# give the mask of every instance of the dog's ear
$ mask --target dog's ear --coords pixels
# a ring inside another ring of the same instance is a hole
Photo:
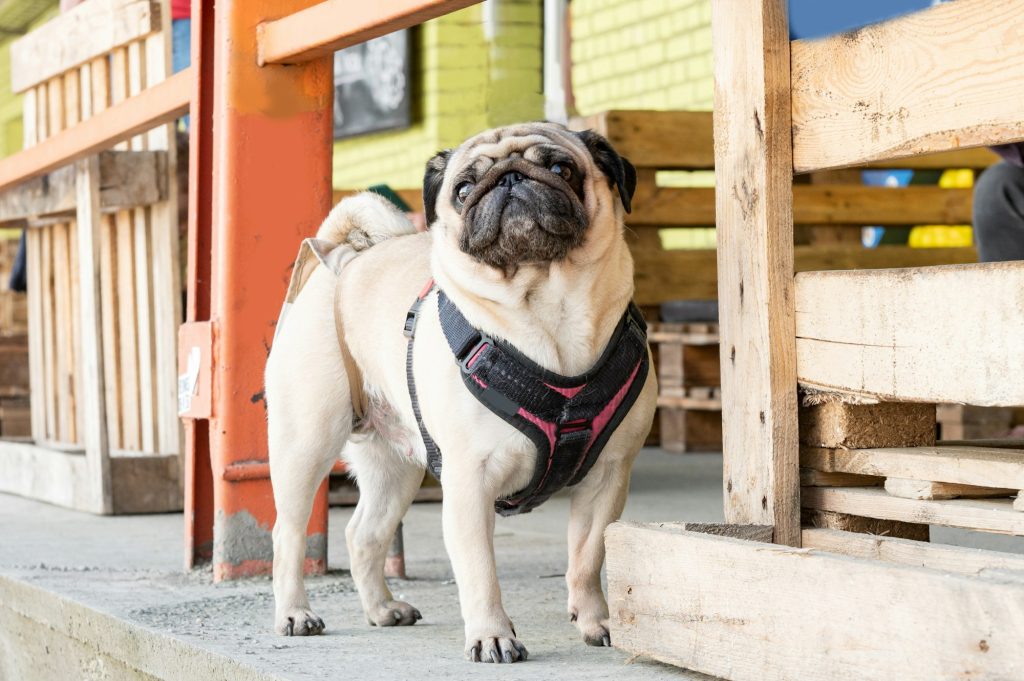
[[[423,182],[423,202],[426,219],[427,229],[431,226],[437,217],[436,208],[436,202],[441,189],[448,160],[452,153],[451,148],[439,152],[427,162]]]
[[[607,176],[610,184],[614,183],[626,213],[631,213],[631,203],[636,187],[636,170],[629,160],[619,155],[608,141],[601,135],[591,130],[576,133],[588,149],[595,162]]]

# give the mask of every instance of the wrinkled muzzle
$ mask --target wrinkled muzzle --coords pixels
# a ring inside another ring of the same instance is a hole
[[[462,251],[488,265],[511,273],[523,264],[557,261],[565,258],[571,250],[582,244],[589,222],[583,204],[570,185],[558,175],[521,158],[513,158],[497,163],[484,175],[467,198],[462,210],[463,228],[460,238],[460,247]]]

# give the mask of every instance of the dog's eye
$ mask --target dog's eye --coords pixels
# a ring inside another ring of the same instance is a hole
[[[563,180],[568,181],[572,176],[572,168],[568,163],[556,162],[549,167],[550,171],[561,176]]]
[[[456,200],[460,205],[464,203],[475,186],[472,182],[462,182],[456,189]]]

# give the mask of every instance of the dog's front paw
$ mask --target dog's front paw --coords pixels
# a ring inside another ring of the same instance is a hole
[[[467,660],[474,662],[499,663],[513,663],[527,660],[528,652],[525,646],[515,637],[513,631],[513,636],[491,636],[471,637],[467,638],[464,654]]]
[[[301,608],[292,608],[284,611],[275,618],[275,629],[278,634],[286,636],[307,636],[321,634],[325,628],[323,620],[310,610]]]
[[[402,601],[391,600],[383,603],[378,606],[367,611],[366,616],[368,623],[373,626],[408,626],[423,618],[421,613],[411,605]]]

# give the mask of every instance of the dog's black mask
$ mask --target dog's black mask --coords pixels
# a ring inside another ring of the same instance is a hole
[[[450,202],[463,219],[463,228],[459,237],[460,249],[480,262],[501,270],[511,277],[521,265],[562,261],[571,250],[582,245],[590,221],[583,204],[584,171],[567,160],[562,163],[562,173],[554,172],[551,160],[537,164],[517,156],[496,163],[475,181],[471,178],[454,182]],[[589,131],[579,134],[597,164],[609,179],[609,185],[616,186],[624,206],[628,213],[635,184],[635,171],[628,161],[618,156],[603,137]],[[428,163],[424,181],[424,201],[429,225],[436,219],[436,201],[443,198],[439,196],[450,152],[441,152]]]

